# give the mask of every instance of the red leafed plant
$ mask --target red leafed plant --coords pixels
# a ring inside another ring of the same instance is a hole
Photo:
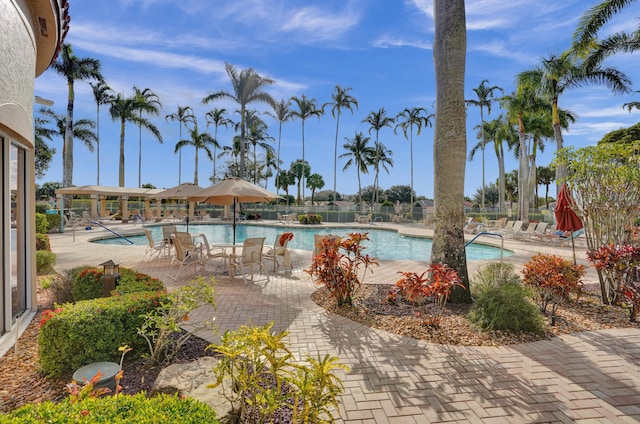
[[[630,321],[634,322],[640,312],[640,281],[638,270],[640,263],[640,246],[606,244],[597,249],[587,252],[590,261],[595,265],[597,269],[607,274],[608,280],[616,282],[616,285],[613,289],[615,294],[621,294],[628,304],[630,311]]]
[[[346,237],[329,237],[321,239],[319,246],[319,253],[314,257],[310,268],[305,271],[315,278],[317,283],[324,286],[328,289],[331,296],[335,297],[339,306],[353,304],[353,298],[361,284],[360,273],[363,281],[365,274],[371,265],[378,265],[377,259],[363,253],[362,241],[369,240],[366,233],[351,233]]]
[[[440,263],[430,265],[429,269],[420,274],[413,272],[399,272],[403,277],[396,282],[396,287],[391,290],[386,298],[388,302],[393,303],[397,302],[397,297],[400,296],[406,300],[419,306],[427,306],[428,299],[433,299],[433,306],[431,309],[430,318],[424,322],[428,325],[438,326],[440,322],[447,301],[453,287],[456,286],[464,287],[456,271],[445,264]]]
[[[534,289],[539,299],[539,305],[541,312],[545,313],[550,302],[552,305],[551,317],[555,316],[555,311],[558,303],[563,300],[567,299],[571,293],[579,294],[583,283],[579,280],[585,275],[585,268],[581,265],[575,265],[570,261],[558,256],[550,255],[536,254],[523,268],[524,284]]]

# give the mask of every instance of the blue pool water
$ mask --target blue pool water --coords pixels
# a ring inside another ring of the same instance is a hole
[[[294,233],[294,238],[287,244],[291,248],[296,249],[313,250],[315,234],[328,234],[345,235],[351,232],[362,232],[367,231],[370,240],[366,242],[366,248],[365,253],[380,259],[393,260],[412,260],[429,262],[431,253],[431,239],[401,236],[395,231],[372,229],[304,227],[280,227],[249,225],[237,225],[236,230],[236,242],[241,243],[245,238],[254,237],[266,237],[265,246],[273,246],[276,236],[286,231]],[[233,231],[230,224],[214,224],[212,225],[189,225],[189,232],[193,234],[204,233],[210,243],[231,243],[233,238]],[[468,260],[491,260],[500,258],[500,248],[473,244],[466,248]],[[146,235],[126,237],[137,245],[148,245]],[[116,238],[94,241],[97,243],[122,245],[127,244],[124,240]],[[162,239],[162,231],[160,226],[146,227],[152,230],[153,239]],[[177,231],[186,231],[186,225],[177,225]],[[509,256],[511,252],[504,250],[504,256]]]

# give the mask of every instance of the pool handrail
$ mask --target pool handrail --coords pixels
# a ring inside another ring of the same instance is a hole
[[[500,249],[501,253],[500,258],[500,262],[504,261],[503,260],[504,238],[502,234],[489,232],[485,231],[482,231],[477,234],[469,241],[465,243],[465,248],[469,245],[473,243],[477,238],[483,235],[494,236],[500,237],[501,239],[501,244]]]
[[[90,223],[101,227],[110,232],[123,239],[131,244],[134,244],[134,242],[122,235],[109,228],[102,224],[97,221],[90,221]]]

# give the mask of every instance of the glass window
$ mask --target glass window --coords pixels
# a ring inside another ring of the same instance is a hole
[[[25,260],[26,251],[25,248],[26,233],[25,208],[25,151],[22,149],[12,144],[10,147],[10,179],[11,201],[10,212],[11,226],[11,247],[10,251],[11,277],[11,290],[12,318],[20,315],[26,310],[27,302],[27,296]]]

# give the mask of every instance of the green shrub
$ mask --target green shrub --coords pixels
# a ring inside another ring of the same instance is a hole
[[[93,299],[103,296],[103,271],[97,268],[90,267],[82,270],[78,273],[73,283],[72,292],[74,301]]]
[[[48,227],[49,231],[47,232],[57,232],[60,226],[61,220],[61,218],[59,214],[48,214],[46,215],[45,215],[48,222]]]
[[[48,274],[54,271],[53,265],[54,266],[56,262],[56,256],[53,252],[46,250],[37,250],[36,253],[36,270],[38,274]]]
[[[520,278],[514,271],[513,264],[493,263],[479,271],[473,285],[474,304],[468,316],[469,320],[475,324],[483,331],[510,331],[515,333],[528,332],[539,334],[544,333],[544,322],[542,314],[530,299],[532,292],[520,284]]]
[[[142,273],[126,268],[120,268],[120,279],[114,293],[121,295],[136,292],[157,291],[161,291],[165,289],[163,282],[146,274]]]
[[[50,203],[48,202],[37,202],[35,206],[35,211],[36,213],[45,214],[47,210],[51,209],[52,207]]]
[[[37,212],[35,217],[36,227],[36,233],[41,234],[46,234],[48,231],[50,227],[49,226],[49,222],[46,214],[38,213]]]
[[[39,233],[40,234],[36,234],[36,250],[51,250],[50,247],[50,243],[49,238],[47,234]]]
[[[47,402],[26,405],[6,415],[0,415],[0,423],[14,424],[61,423],[71,422],[76,423],[126,423],[149,424],[174,422],[183,424],[218,423],[214,411],[204,403],[191,399],[182,399],[175,395],[168,395],[162,394],[152,398],[147,398],[145,393],[139,393],[133,396],[123,395],[109,396],[97,398],[89,398],[73,404],[68,398],[59,403]]]
[[[102,361],[115,361],[119,360],[118,347],[124,345],[131,346],[134,357],[140,357],[148,351],[147,343],[136,331],[144,324],[144,315],[154,310],[160,303],[165,301],[166,294],[146,292],[81,301],[74,304],[63,304],[54,311],[46,311],[40,323],[41,327],[38,340],[40,367],[49,376],[57,376],[71,372],[90,363]]]

